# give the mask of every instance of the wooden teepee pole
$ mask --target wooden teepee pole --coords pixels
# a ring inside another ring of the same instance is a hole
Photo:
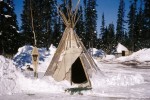
[[[32,5],[32,4],[31,0],[30,1],[30,14],[31,12],[30,16],[31,14],[31,19],[32,31],[34,35],[34,44],[36,47],[36,41],[37,43],[36,38],[34,29],[33,18]]]
[[[34,67],[34,77],[37,78],[38,78],[37,68],[38,66],[38,56],[39,58],[38,48],[36,47],[37,43],[36,45],[37,40],[36,42],[36,37],[34,29],[33,16],[32,8],[32,4],[31,0],[30,1],[30,9],[31,13],[30,11],[31,15],[31,23],[32,27],[30,28],[32,28],[32,32],[34,36],[34,47],[32,51],[32,63]]]

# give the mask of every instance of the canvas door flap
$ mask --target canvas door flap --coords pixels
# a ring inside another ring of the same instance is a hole
[[[75,61],[80,55],[82,51],[81,49],[77,48],[71,48],[67,50],[66,51],[64,55],[63,55],[61,59],[63,60],[59,61],[58,65],[57,63],[57,67],[56,71],[55,71],[53,76],[56,81],[61,81],[65,79],[66,75],[69,71],[72,65]]]
[[[80,48],[70,48],[70,49],[66,51],[66,53],[64,57],[65,62],[66,72],[68,72],[72,65],[75,61],[80,55],[82,51],[82,49]]]
[[[65,77],[66,72],[65,71],[64,58],[62,61],[57,64],[57,68],[53,75],[54,79],[57,81],[62,81]]]

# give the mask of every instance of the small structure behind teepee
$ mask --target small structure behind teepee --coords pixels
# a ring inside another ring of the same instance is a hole
[[[128,49],[123,45],[120,43],[119,42],[116,48],[116,52],[115,53],[116,57],[124,56],[128,56],[130,53]]]
[[[101,70],[99,70],[99,69],[90,55],[87,51],[81,40],[76,33],[74,29],[75,26],[77,22],[77,14],[79,2],[81,0],[78,0],[77,6],[74,12],[73,12],[71,8],[67,8],[68,15],[66,16],[59,8],[58,10],[66,26],[66,28],[64,32],[60,42],[56,51],[45,74],[45,76],[47,76],[51,75],[56,81],[60,81],[67,80],[72,84],[77,84],[78,86],[87,87],[91,87],[91,83],[90,78],[92,77],[92,73],[94,73]]]

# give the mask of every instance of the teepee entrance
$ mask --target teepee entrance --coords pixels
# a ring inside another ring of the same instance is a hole
[[[77,59],[73,64],[71,70],[72,74],[71,72],[71,78],[73,83],[79,83],[77,84],[87,82],[87,78],[83,67],[81,61],[79,57]]]

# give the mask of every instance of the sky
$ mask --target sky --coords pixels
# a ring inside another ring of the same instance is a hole
[[[97,30],[98,34],[100,33],[100,29],[101,23],[102,13],[104,13],[106,26],[108,26],[108,24],[113,23],[115,26],[116,28],[117,14],[119,5],[119,1],[121,0],[97,0],[97,6],[98,4],[97,9],[98,18],[97,23]],[[14,0],[15,6],[15,11],[17,15],[17,19],[20,27],[21,24],[21,18],[20,14],[22,13],[23,5],[23,0]],[[126,9],[125,14],[125,15],[126,17],[128,12],[129,11],[129,7],[130,3],[128,2],[131,0],[124,0],[125,2],[125,11]],[[126,20],[128,19],[125,17],[125,21]],[[80,1],[83,2],[83,0]]]

